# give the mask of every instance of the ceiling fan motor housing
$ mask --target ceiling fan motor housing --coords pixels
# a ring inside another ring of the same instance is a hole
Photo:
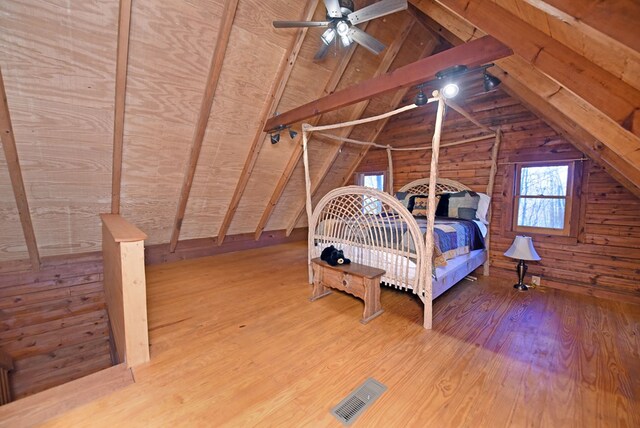
[[[343,16],[349,15],[351,13],[355,10],[354,4],[352,0],[340,0],[339,2]]]

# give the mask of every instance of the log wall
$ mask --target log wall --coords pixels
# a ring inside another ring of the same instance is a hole
[[[28,272],[6,273],[0,274],[0,345],[14,360],[15,370],[11,372],[12,396],[16,399],[68,382],[106,368],[112,365],[108,323],[103,286],[103,274],[102,261],[94,257],[87,257],[82,261],[64,260],[61,264],[45,267],[38,273]]]
[[[542,258],[540,262],[529,263],[528,280],[532,274],[542,276],[542,285],[606,297],[622,297],[640,301],[640,201],[593,162],[586,162],[581,227],[577,241],[568,243],[543,236],[533,235],[535,246]],[[504,133],[492,202],[493,217],[491,222],[492,246],[490,253],[491,274],[516,280],[515,262],[503,255],[513,240],[512,235],[504,231],[502,226],[504,207],[513,202],[502,196],[506,186],[512,185],[506,173],[511,166],[503,163],[513,161],[581,158],[582,154],[561,136],[505,93],[498,91],[469,98],[463,107],[484,125],[502,127]],[[475,190],[485,192],[489,175],[492,139],[442,149],[440,155],[439,176],[460,181]],[[435,113],[429,109],[412,111],[389,122],[379,141],[396,146],[429,145]],[[396,190],[412,180],[428,176],[431,152],[394,152],[394,186]],[[449,108],[444,127],[443,142],[476,136],[481,132],[456,112]],[[359,167],[357,172],[383,171],[387,169],[387,159],[385,150],[370,151]]]

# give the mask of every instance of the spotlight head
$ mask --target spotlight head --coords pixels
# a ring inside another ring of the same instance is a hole
[[[452,82],[450,82],[445,85],[442,89],[442,93],[443,97],[449,99],[453,98],[458,95],[459,91],[459,89],[458,85]]]
[[[483,78],[483,84],[485,92],[488,92],[496,88],[501,82],[502,81],[498,78],[489,74],[485,71]]]
[[[423,91],[421,87],[415,99],[415,104],[418,106],[422,106],[428,103],[428,99],[426,95]]]
[[[298,134],[297,132],[290,128],[289,131],[290,138],[293,140]]]
[[[278,143],[280,139],[280,134],[278,133],[274,133],[276,134],[271,134],[270,138],[271,140],[271,144],[276,144]]]
[[[336,33],[334,29],[332,28],[328,28],[321,36],[321,40],[322,40],[324,44],[329,45],[335,38]]]

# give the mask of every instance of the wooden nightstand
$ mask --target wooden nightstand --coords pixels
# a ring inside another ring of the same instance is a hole
[[[314,281],[311,301],[314,301],[331,293],[330,288],[341,290],[356,296],[364,301],[364,308],[363,317],[360,321],[365,324],[383,312],[380,302],[380,286],[381,278],[385,270],[354,263],[343,265],[332,266],[318,258],[311,259],[314,276]]]

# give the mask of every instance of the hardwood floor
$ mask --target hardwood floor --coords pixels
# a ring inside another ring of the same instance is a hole
[[[306,249],[298,243],[149,267],[147,275],[151,350],[151,362],[134,371],[136,383],[48,422],[49,426],[341,426],[328,411],[367,377],[374,377],[389,388],[352,426],[490,427],[513,426],[541,427],[640,426],[640,306],[542,288],[528,293],[514,293],[510,282],[483,279],[459,284],[434,302],[434,330],[428,331],[421,328],[422,305],[416,297],[384,287],[381,295],[384,314],[367,325],[360,324],[362,301],[340,292],[312,303],[308,301],[311,291],[306,282]]]

